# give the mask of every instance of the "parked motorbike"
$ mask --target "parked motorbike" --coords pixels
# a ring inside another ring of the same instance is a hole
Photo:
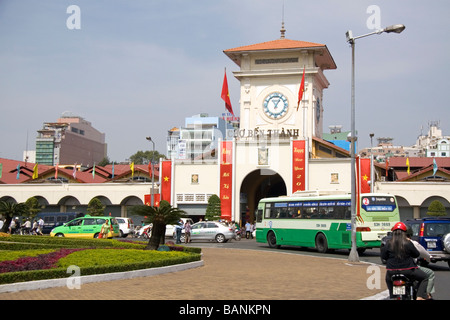
[[[414,281],[410,280],[406,275],[399,273],[391,276],[391,280],[393,285],[393,296],[395,300],[415,300],[417,295],[417,289],[415,285]]]

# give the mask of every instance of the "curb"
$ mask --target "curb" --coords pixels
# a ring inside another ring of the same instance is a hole
[[[91,275],[76,277],[70,276],[66,278],[42,280],[0,285],[0,293],[17,292],[27,290],[34,290],[58,287],[68,286],[68,288],[73,285],[74,280],[78,281],[78,285],[89,283],[111,281],[129,279],[140,277],[152,276],[161,274],[181,271],[204,266],[204,261],[200,260],[184,264],[179,264],[165,267],[144,269],[125,272],[108,273],[106,274]]]

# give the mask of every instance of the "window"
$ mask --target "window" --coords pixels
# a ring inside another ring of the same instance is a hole
[[[67,225],[69,226],[78,226],[82,224],[83,220],[81,219],[76,219],[78,220],[74,220]]]
[[[105,223],[106,219],[101,218],[97,218],[96,221],[96,223],[97,225],[101,225]]]
[[[94,225],[96,224],[95,221],[96,223],[95,219],[84,219],[84,221],[83,225]]]
[[[345,200],[339,201],[331,200],[329,201],[307,201],[283,203],[266,203],[265,218],[278,219],[322,219],[351,219],[350,201]]]

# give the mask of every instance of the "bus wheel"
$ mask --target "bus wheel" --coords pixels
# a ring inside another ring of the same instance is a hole
[[[280,246],[281,245],[277,245],[276,236],[274,232],[273,231],[269,231],[269,233],[267,235],[267,241],[270,248],[279,248]]]
[[[315,244],[316,242],[316,248],[319,253],[325,253],[328,251],[328,247],[327,240],[324,234],[323,233],[319,233],[318,235],[317,233]]]

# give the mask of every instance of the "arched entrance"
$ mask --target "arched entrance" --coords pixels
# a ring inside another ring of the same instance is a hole
[[[268,197],[275,197],[285,195],[287,194],[287,190],[286,185],[282,177],[274,171],[269,169],[258,169],[249,173],[244,179],[240,188],[240,216],[241,224],[243,224],[247,221],[254,222],[255,212],[260,199]]]

